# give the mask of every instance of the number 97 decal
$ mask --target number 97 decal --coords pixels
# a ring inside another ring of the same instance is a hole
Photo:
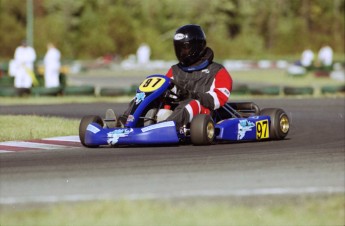
[[[139,87],[139,90],[143,92],[152,92],[156,90],[162,86],[164,84],[165,80],[164,78],[158,77],[151,77],[144,80]]]
[[[256,139],[258,140],[262,139],[269,138],[269,127],[268,120],[263,120],[261,121],[257,121],[256,124]]]

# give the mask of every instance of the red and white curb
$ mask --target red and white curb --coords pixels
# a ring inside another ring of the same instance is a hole
[[[35,150],[44,150],[65,149],[74,148],[78,147],[82,147],[81,143],[80,142],[79,136],[65,136],[61,137],[56,137],[50,138],[38,139],[23,141],[12,141],[0,142],[0,153],[17,152]]]

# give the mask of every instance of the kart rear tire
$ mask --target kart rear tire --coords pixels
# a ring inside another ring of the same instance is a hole
[[[289,131],[290,127],[289,118],[285,112],[285,111],[279,108],[266,108],[261,110],[260,115],[270,116],[271,120],[271,122],[269,130],[270,139],[273,140],[279,140],[284,139],[287,135]]]
[[[92,115],[88,115],[90,116],[85,116],[81,119],[79,127],[79,137],[81,142],[83,146],[87,147],[92,148],[98,147],[98,145],[87,145],[85,142],[85,138],[86,130],[89,124],[92,123],[96,123],[103,127],[104,123],[101,117]]]
[[[215,128],[214,123],[210,115],[203,114],[199,114],[194,117],[191,123],[190,130],[191,137],[191,141],[193,145],[210,145],[213,143],[215,135]]]

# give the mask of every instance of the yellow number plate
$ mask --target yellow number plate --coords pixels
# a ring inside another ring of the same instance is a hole
[[[269,127],[268,120],[263,120],[261,121],[257,121],[256,124],[256,139],[258,140],[262,139],[269,138]]]
[[[158,89],[164,84],[165,80],[164,78],[158,77],[151,77],[144,80],[139,87],[139,90],[143,92],[152,92]]]

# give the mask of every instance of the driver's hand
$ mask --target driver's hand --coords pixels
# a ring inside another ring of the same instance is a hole
[[[176,93],[179,98],[180,96],[180,99],[185,99],[190,98],[191,94],[188,90],[181,88],[177,88],[177,92]]]
[[[171,80],[174,87],[170,90],[175,93],[178,99],[182,99],[181,100],[190,98],[193,99],[198,99],[198,94],[195,92],[189,91],[189,90],[184,88],[180,86],[173,80]]]

